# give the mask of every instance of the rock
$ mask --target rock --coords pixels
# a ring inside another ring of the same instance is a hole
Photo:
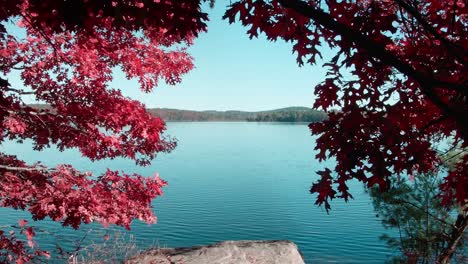
[[[278,240],[271,241],[227,241],[205,246],[197,246],[186,248],[168,248],[150,249],[123,262],[127,264],[205,264],[297,264],[304,264],[303,258],[296,245],[292,241]]]

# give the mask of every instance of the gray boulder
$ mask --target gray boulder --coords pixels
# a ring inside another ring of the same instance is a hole
[[[150,249],[125,261],[126,264],[206,264],[300,264],[304,264],[303,258],[296,245],[292,241],[278,240],[271,241],[227,241],[205,246],[197,246],[186,248],[168,248]]]

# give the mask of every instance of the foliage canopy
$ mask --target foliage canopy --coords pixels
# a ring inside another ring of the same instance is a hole
[[[315,87],[316,100],[313,107],[329,111],[329,119],[323,122],[310,125],[312,133],[319,136],[317,141],[318,159],[336,158],[335,176],[329,168],[319,172],[321,179],[311,187],[311,192],[318,194],[317,204],[323,204],[329,209],[329,200],[339,196],[347,200],[351,197],[346,182],[355,178],[371,186],[378,185],[382,191],[389,188],[391,175],[429,172],[440,165],[433,143],[445,138],[451,138],[454,146],[467,147],[468,124],[467,53],[468,8],[463,0],[449,1],[429,0],[423,1],[389,0],[382,1],[302,0],[241,0],[232,4],[224,16],[231,22],[238,20],[248,28],[247,34],[252,38],[263,32],[272,42],[281,39],[293,43],[293,50],[297,55],[298,64],[316,64],[317,57],[321,57],[320,48],[327,45],[336,51],[336,55],[324,66],[329,69],[326,79]],[[454,198],[460,204],[465,204],[468,199],[467,156],[447,176],[441,186],[445,204],[450,203]]]
[[[446,1],[438,0],[411,1],[405,0],[359,1],[327,0],[239,0],[230,6],[225,15],[231,23],[237,20],[249,28],[246,34],[255,38],[261,31],[271,40],[282,39],[292,43],[299,64],[315,63],[323,45],[332,47],[336,54],[325,66],[329,69],[326,79],[315,87],[316,100],[314,107],[330,112],[328,120],[310,125],[312,133],[319,136],[317,141],[318,159],[337,158],[336,167],[317,172],[322,178],[312,186],[311,192],[319,194],[316,202],[330,209],[329,201],[337,197],[347,200],[352,197],[348,190],[347,182],[355,178],[370,187],[376,185],[383,191],[389,189],[393,174],[420,174],[435,170],[441,164],[433,144],[450,137],[453,147],[467,148],[468,123],[467,54],[468,7],[463,0]],[[200,10],[201,0],[105,0],[99,1],[77,0],[26,0],[14,1],[0,0],[0,71],[5,74],[18,69],[26,89],[10,83],[6,77],[0,77],[0,141],[30,139],[38,151],[54,143],[61,149],[78,148],[83,155],[93,160],[120,157],[130,158],[140,165],[148,165],[157,153],[173,150],[175,142],[163,135],[165,124],[161,119],[149,115],[142,104],[125,97],[120,92],[109,87],[113,68],[120,67],[129,78],[138,78],[141,90],[151,91],[161,79],[173,85],[194,66],[185,49],[201,31],[206,30],[207,15]],[[0,152],[0,205],[29,210],[36,220],[47,216],[77,228],[80,224],[95,221],[129,226],[132,219],[138,218],[148,222],[156,221],[149,202],[160,194],[165,182],[159,179],[118,173],[110,170],[96,178],[65,164],[51,169],[39,164],[27,164],[17,157]],[[468,156],[465,155],[446,176],[440,186],[443,204],[450,204],[454,201],[463,208],[465,220],[468,200]],[[48,254],[37,251],[29,254],[15,237],[0,231],[1,246],[11,251],[0,251],[0,256],[26,261],[34,254]],[[36,99],[52,106],[53,110],[31,108],[22,101],[22,95],[33,94]],[[9,21],[14,21],[26,31],[26,37],[20,39],[4,26]],[[34,232],[21,221],[22,230],[31,241]]]
[[[157,153],[171,151],[176,145],[174,140],[164,135],[165,124],[160,118],[151,116],[141,103],[123,96],[121,92],[108,86],[113,78],[112,73],[115,68],[121,68],[128,78],[137,78],[142,90],[149,92],[162,80],[169,84],[180,83],[181,76],[193,68],[192,59],[186,52],[186,48],[200,32],[206,30],[207,15],[200,10],[201,1],[142,1],[138,0],[122,1],[93,1],[81,0],[65,1],[49,0],[45,1],[29,0],[14,1],[0,0],[0,71],[5,77],[0,76],[0,141],[11,140],[20,142],[30,139],[37,151],[55,144],[59,150],[75,148],[92,160],[120,157],[132,159],[139,165],[148,165]],[[152,223],[156,221],[151,205],[151,200],[162,194],[161,188],[166,184],[157,174],[153,177],[146,177],[109,170],[102,174],[93,176],[89,173],[77,171],[70,165],[61,165],[55,168],[48,168],[41,164],[27,164],[18,157],[0,152],[0,206],[29,210],[35,220],[49,217],[55,221],[61,221],[63,225],[78,228],[82,223],[99,222],[104,225],[115,224],[129,228],[133,218]],[[47,251],[27,250],[22,242],[17,240],[14,233],[8,234],[0,230],[0,261],[16,259],[18,263],[29,260],[35,255],[48,255]],[[36,100],[50,105],[52,109],[38,109],[25,104],[23,96],[33,94]],[[26,234],[31,248],[34,232],[24,220],[20,220],[21,232]],[[7,74],[15,70],[20,72],[23,85],[8,82]],[[13,22],[26,33],[24,38],[11,27]]]

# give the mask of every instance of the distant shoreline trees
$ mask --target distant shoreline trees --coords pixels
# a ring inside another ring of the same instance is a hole
[[[265,113],[259,113],[252,117],[247,118],[247,121],[260,122],[319,122],[325,120],[327,117],[326,113],[319,111],[275,111],[277,112]]]
[[[239,121],[262,122],[317,122],[325,120],[327,118],[327,114],[323,112],[304,107],[289,107],[280,109],[256,112],[238,111],[196,111],[172,109],[148,109],[149,112],[154,115],[160,117],[166,121]]]
[[[232,110],[224,111],[201,111],[161,108],[148,108],[147,111],[152,115],[160,118],[166,121],[217,121],[238,121],[261,122],[319,122],[327,119],[327,115],[325,112],[311,109],[306,107],[289,107],[285,108],[253,112]],[[35,109],[54,111],[50,106],[42,104],[30,104],[29,106]]]

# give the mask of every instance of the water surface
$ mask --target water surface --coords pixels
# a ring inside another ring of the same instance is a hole
[[[100,161],[95,164],[81,157],[77,150],[61,152],[51,148],[40,153],[31,151],[31,144],[18,145],[6,142],[1,148],[8,153],[14,153],[29,162],[41,160],[48,165],[70,163],[79,169],[99,173],[108,168],[149,175],[157,172],[170,183],[164,190],[164,196],[154,201],[154,209],[158,217],[158,225],[149,225],[139,222],[133,223],[131,232],[138,246],[144,248],[155,245],[173,247],[182,247],[212,243],[227,240],[287,239],[295,242],[299,247],[307,263],[382,263],[391,253],[378,237],[385,232],[374,212],[370,200],[358,183],[352,184],[351,189],[355,199],[346,204],[342,201],[333,201],[330,214],[314,205],[315,197],[309,193],[311,183],[317,179],[315,171],[326,165],[317,161],[314,157],[315,138],[311,136],[306,124],[223,122],[182,122],[168,124],[169,134],[178,138],[178,147],[172,153],[161,155],[148,167],[136,167],[133,162],[121,159]],[[48,230],[54,235],[39,235],[38,242],[42,248],[53,249],[57,240],[68,249],[90,229],[98,230],[103,228],[96,224],[85,226],[77,232],[50,221],[43,221],[32,224]],[[18,218],[28,216],[22,212],[0,208],[0,225],[15,224]],[[99,243],[103,241],[101,232],[91,232],[85,241]]]

